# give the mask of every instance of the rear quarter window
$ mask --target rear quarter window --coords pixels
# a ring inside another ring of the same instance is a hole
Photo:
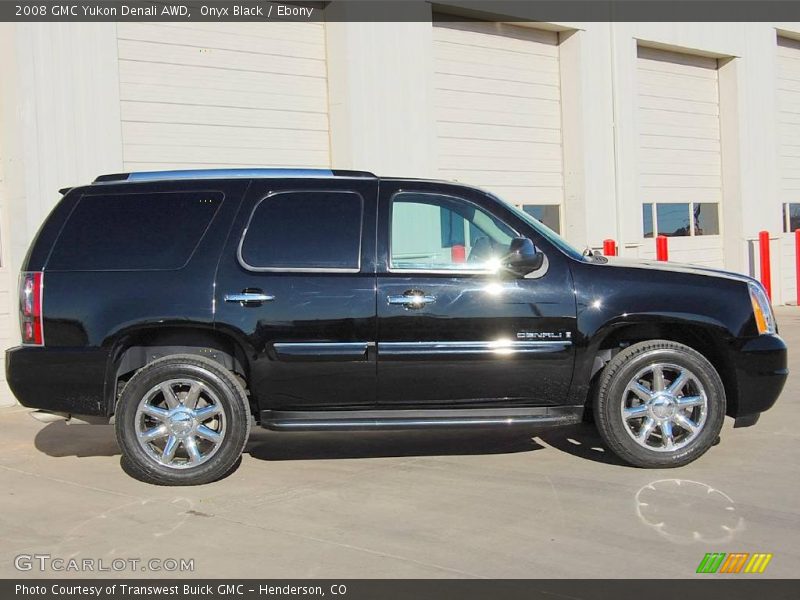
[[[187,192],[130,193],[126,194],[86,194],[81,197],[68,219],[55,245],[47,264],[47,270],[76,271],[161,270],[174,270],[185,266],[198,245],[223,201],[225,195],[219,191],[192,191]]]
[[[363,198],[353,191],[323,191],[283,191],[272,194],[261,200],[254,209],[239,247],[239,260],[247,269],[259,271],[307,271],[328,270],[356,272],[360,269],[360,250],[363,213]]]

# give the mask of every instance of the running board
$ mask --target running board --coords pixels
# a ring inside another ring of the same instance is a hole
[[[350,410],[328,411],[261,411],[261,426],[268,429],[281,431],[392,430],[435,428],[454,428],[476,426],[533,426],[546,428],[574,424],[581,421],[584,407],[578,406],[538,407],[503,409],[407,410]]]

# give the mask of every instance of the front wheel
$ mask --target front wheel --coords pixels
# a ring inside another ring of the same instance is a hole
[[[690,347],[672,341],[655,340],[632,345],[618,354],[609,362],[600,378],[594,409],[595,420],[601,435],[611,450],[627,463],[640,467],[655,468],[677,467],[691,462],[706,452],[716,441],[722,426],[726,409],[725,390],[718,373],[707,359]]]
[[[162,485],[195,485],[211,482],[225,476],[236,464],[248,439],[250,424],[249,404],[244,390],[235,376],[221,365],[207,358],[190,355],[173,355],[152,362],[137,372],[124,387],[116,410],[115,425],[118,442],[122,450],[125,470],[139,480]]]

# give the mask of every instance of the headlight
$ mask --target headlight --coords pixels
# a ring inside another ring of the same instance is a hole
[[[770,302],[763,287],[759,284],[755,283],[749,283],[748,286],[754,315],[759,334],[776,334],[776,323]]]

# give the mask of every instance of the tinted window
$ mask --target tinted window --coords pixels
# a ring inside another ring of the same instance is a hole
[[[224,196],[220,191],[199,192],[138,193],[109,195],[84,195],[78,202],[57,241],[46,268],[54,270],[167,270],[180,268],[186,264],[222,202]]]
[[[507,225],[467,201],[446,195],[407,192],[398,194],[392,199],[391,236],[391,264],[392,268],[426,270],[464,270],[489,269],[492,262],[507,254],[510,243],[515,234]]]
[[[259,203],[253,213],[241,246],[241,258],[245,265],[257,269],[340,269],[357,270],[359,266],[362,214],[362,197],[354,192],[324,191],[306,191],[302,192],[284,192],[269,196]]]

